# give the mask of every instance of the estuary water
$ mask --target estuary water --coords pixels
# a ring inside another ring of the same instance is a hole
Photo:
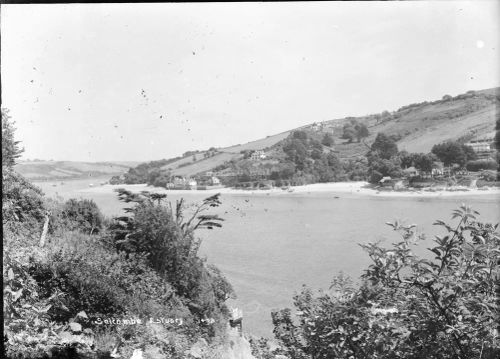
[[[236,291],[237,298],[228,303],[243,310],[243,330],[254,335],[272,337],[271,310],[292,307],[294,293],[299,292],[304,284],[314,289],[328,288],[333,277],[342,271],[356,281],[371,261],[358,243],[381,241],[388,246],[399,238],[385,223],[396,220],[418,225],[419,230],[429,238],[416,250],[424,254],[434,235],[442,233],[441,229],[432,225],[436,219],[451,221],[451,211],[463,203],[470,205],[481,213],[481,218],[490,222],[498,222],[500,218],[500,198],[496,195],[460,196],[437,198],[406,198],[311,192],[280,195],[262,193],[234,194],[221,195],[222,205],[212,211],[225,219],[222,229],[202,230],[197,233],[202,240],[201,254],[222,270]],[[64,198],[92,198],[107,216],[120,214],[122,205],[112,191],[93,191],[88,188],[89,180],[63,183],[55,182],[38,183],[49,196],[56,193]],[[210,194],[199,192],[179,195],[172,191],[168,198],[173,201],[183,196],[187,202],[199,202]]]

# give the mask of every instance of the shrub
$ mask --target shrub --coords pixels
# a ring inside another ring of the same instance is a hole
[[[43,222],[45,217],[45,210],[43,200],[43,193],[41,189],[32,184],[22,176],[11,169],[3,168],[2,175],[2,214],[4,226],[20,229],[22,227],[32,230],[38,230]]]
[[[450,166],[455,163],[462,167],[470,160],[475,160],[477,156],[473,150],[469,147],[455,141],[448,141],[440,144],[434,145],[431,151],[434,154],[443,162],[445,166]]]
[[[85,199],[70,199],[63,205],[62,215],[64,219],[66,219],[69,228],[73,230],[79,230],[85,233],[93,234],[94,233],[98,233],[102,228],[104,218],[97,205],[93,200]]]
[[[21,155],[25,151],[19,145],[20,142],[14,140],[14,134],[15,130],[14,123],[9,115],[9,110],[2,107],[1,111],[2,133],[2,171],[6,168],[12,169],[16,161]]]
[[[118,175],[114,175],[116,176],[112,176],[112,177],[109,181],[110,184],[113,185],[122,184],[124,183],[124,179],[120,176]]]
[[[328,133],[326,133],[322,139],[321,143],[326,146],[329,147],[333,146],[335,144],[334,139],[332,135]]]
[[[394,156],[398,154],[398,148],[396,142],[398,139],[393,136],[389,136],[384,133],[378,133],[376,138],[371,147],[371,152],[373,155],[378,154],[379,157],[383,159],[389,159]]]
[[[466,170],[476,172],[482,170],[497,170],[498,166],[498,164],[493,160],[486,160],[488,161],[482,160],[474,160],[476,161],[471,161],[467,162],[466,166]]]
[[[482,179],[485,181],[490,182],[496,181],[497,177],[497,171],[486,170],[481,172],[480,177]]]
[[[20,358],[63,357],[75,348],[90,351],[89,340],[87,334],[72,335],[70,326],[66,323],[60,324],[55,322],[50,314],[53,309],[61,306],[64,293],[56,288],[49,289],[45,287],[45,283],[38,283],[29,269],[35,265],[46,261],[46,251],[23,241],[22,238],[11,238],[7,241],[4,236],[3,270],[4,296],[4,356],[8,358]],[[10,237],[16,235],[12,233],[3,233]],[[78,357],[73,354],[67,357]],[[23,245],[19,246],[20,241]]]
[[[117,218],[111,227],[114,244],[118,250],[125,252],[129,255],[138,254],[146,257],[149,266],[163,279],[171,285],[179,297],[189,299],[188,304],[189,310],[198,318],[210,317],[219,318],[227,314],[224,301],[232,294],[232,289],[220,272],[211,267],[207,267],[205,261],[198,256],[200,241],[195,238],[195,231],[202,228],[210,229],[221,226],[222,219],[215,215],[203,214],[210,208],[217,207],[220,203],[218,194],[208,198],[195,208],[189,218],[185,219],[184,214],[186,209],[183,200],[177,202],[174,211],[171,206],[163,205],[165,195],[143,192],[139,195],[122,189],[117,191],[121,200],[134,205],[126,210],[130,215]]]
[[[491,359],[500,357],[500,348],[498,341],[498,307],[497,298],[500,252],[500,241],[497,230],[498,226],[477,221],[477,212],[464,205],[453,212],[453,218],[460,220],[453,227],[439,220],[434,223],[444,229],[447,234],[436,237],[434,246],[429,249],[432,255],[421,258],[414,254],[412,248],[425,237],[418,234],[415,225],[404,226],[399,223],[387,223],[396,231],[401,232],[402,240],[388,250],[375,243],[362,245],[374,263],[364,272],[362,286],[356,287],[349,278],[341,275],[335,278],[329,291],[322,291],[316,295],[309,289],[304,288],[294,301],[297,310],[298,322],[294,321],[290,308],[272,313],[274,333],[281,346],[282,353],[291,358],[430,358],[457,359],[480,358]]]

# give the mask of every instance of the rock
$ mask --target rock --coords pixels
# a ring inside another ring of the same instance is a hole
[[[141,349],[135,349],[130,359],[144,359],[143,355],[141,354],[143,354]]]
[[[201,338],[192,346],[188,353],[194,357],[197,358],[201,358],[203,355],[204,351],[208,348],[208,344],[205,339]]]
[[[165,358],[165,355],[161,353],[161,349],[155,346],[149,346],[145,348],[144,353],[144,358],[147,359],[161,359]]]

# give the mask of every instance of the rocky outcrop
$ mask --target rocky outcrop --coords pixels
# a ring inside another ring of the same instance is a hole
[[[225,344],[214,347],[210,346],[204,339],[201,339],[191,347],[188,353],[190,355],[194,358],[204,359],[204,358],[212,358],[215,353],[218,359],[256,359],[252,354],[250,344],[248,340],[244,336],[240,336],[238,330],[235,328],[228,328],[228,336]]]

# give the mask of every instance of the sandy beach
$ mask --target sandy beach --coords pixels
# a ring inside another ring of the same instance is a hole
[[[289,195],[315,193],[348,194],[364,196],[393,197],[451,197],[476,196],[480,195],[489,196],[500,196],[500,188],[493,187],[475,188],[455,187],[444,190],[426,189],[402,190],[394,191],[385,189],[381,190],[375,188],[371,188],[368,182],[336,182],[332,183],[321,183],[290,187],[288,191],[280,188],[276,188],[265,190],[248,190],[228,188],[221,188],[202,190],[169,190],[162,188],[147,186],[146,184],[124,185],[104,185],[96,187],[91,187],[79,190],[79,192],[104,193],[120,188],[124,188],[133,192],[149,191],[158,193],[187,194],[199,193],[214,194],[216,193],[242,195]]]

